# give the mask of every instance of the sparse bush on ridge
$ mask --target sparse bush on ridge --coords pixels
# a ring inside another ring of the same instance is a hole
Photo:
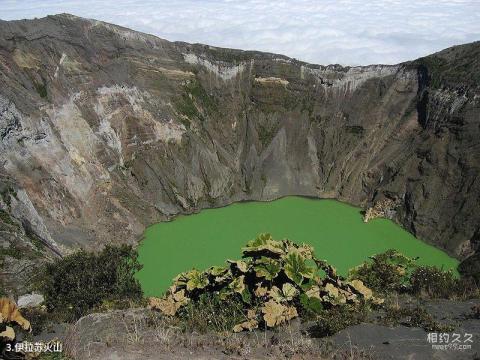
[[[415,263],[416,259],[409,258],[394,250],[389,250],[383,253],[371,256],[369,260],[349,271],[349,279],[361,279],[365,285],[382,294],[387,294],[392,292],[405,293],[428,298],[466,298],[479,296],[479,292],[478,287],[474,280],[463,277],[457,277],[452,270],[444,270],[435,266],[429,266],[419,265]]]
[[[445,271],[434,266],[419,266],[412,272],[410,279],[410,291],[415,295],[425,295],[432,298],[447,298],[453,295],[457,290],[458,279],[455,276],[452,270]]]
[[[415,267],[415,260],[407,257],[395,250],[391,249],[383,253],[374,255],[370,257],[370,261],[367,261],[349,271],[349,278],[354,279],[358,279],[364,282],[367,286],[380,293],[386,293],[394,291],[403,291],[408,287],[410,275]]]

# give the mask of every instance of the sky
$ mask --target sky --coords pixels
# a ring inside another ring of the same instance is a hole
[[[273,52],[282,54],[308,62],[321,64],[364,65],[377,63],[392,64],[421,57],[453,45],[480,40],[480,0],[277,0],[273,1],[251,0],[182,0],[174,1],[128,0],[0,0],[0,19],[8,20],[39,17],[64,12],[105,21],[155,35],[168,40],[207,44],[216,46]]]

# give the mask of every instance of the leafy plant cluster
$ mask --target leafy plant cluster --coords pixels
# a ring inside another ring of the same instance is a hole
[[[142,267],[138,261],[138,253],[130,246],[124,245],[119,247],[107,246],[99,253],[89,253],[83,250],[67,256],[47,265],[40,284],[40,291],[44,294],[47,310],[64,313],[66,320],[74,320],[84,315],[93,309],[100,307],[102,304],[115,302],[127,304],[131,301],[140,301],[143,295],[139,282],[134,276]]]
[[[258,127],[258,138],[262,145],[264,146],[268,146],[271,142],[273,139],[275,135],[275,129],[270,129],[266,126],[265,126],[261,124]]]
[[[276,241],[268,234],[261,234],[242,248],[243,255],[241,260],[228,260],[228,266],[214,266],[204,271],[194,269],[180,274],[173,280],[173,284],[163,298],[150,298],[150,306],[170,316],[176,315],[178,311],[182,312],[191,303],[197,303],[207,295],[214,295],[222,302],[242,301],[243,307],[243,320],[234,325],[233,331],[251,330],[263,324],[269,327],[274,327],[299,316],[299,312],[307,312],[320,313],[322,310],[342,305],[353,305],[368,301],[380,304],[383,300],[373,296],[372,290],[366,287],[361,280],[356,279],[347,281],[337,275],[334,268],[316,257],[312,247],[306,244],[298,245],[288,240]]]

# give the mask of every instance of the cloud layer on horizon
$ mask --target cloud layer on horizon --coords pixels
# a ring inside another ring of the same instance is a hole
[[[0,19],[7,20],[38,17],[65,12],[79,16],[98,19],[156,35],[171,41],[195,42],[231,48],[250,49],[279,53],[313,63],[327,64],[360,65],[375,63],[391,64],[420,57],[453,45],[480,40],[480,0],[281,0],[273,1],[251,0],[186,0],[168,1],[142,0],[22,0],[0,0]]]

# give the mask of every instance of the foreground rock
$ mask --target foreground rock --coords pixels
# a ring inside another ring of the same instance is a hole
[[[478,304],[478,300],[463,301],[441,300],[422,301],[414,299],[407,299],[411,306],[424,306],[437,322],[454,326],[451,331],[429,331],[419,328],[402,326],[390,327],[374,324],[361,324],[346,329],[331,337],[336,347],[350,347],[374,350],[376,359],[426,359],[477,359],[480,354],[480,320],[472,318],[472,306]],[[439,345],[449,345],[471,345],[471,349],[461,350],[456,348],[440,349],[435,347]],[[453,334],[459,334],[460,342],[453,341]],[[472,341],[463,342],[468,334],[472,335]],[[444,339],[440,341],[441,334],[449,334]]]
[[[67,335],[66,350],[76,359],[223,359],[233,359],[256,358],[260,359],[277,358],[292,356],[297,353],[303,358],[317,358],[326,349],[313,340],[301,335],[298,325],[290,327],[290,333],[259,332],[234,334],[233,333],[215,334],[182,333],[181,329],[168,325],[168,322],[156,313],[142,309],[125,311],[115,311],[104,314],[93,314],[80,319]]]
[[[417,360],[444,359],[477,359],[480,353],[480,346],[474,342],[471,349],[466,350],[450,349],[434,349],[428,339],[428,333],[424,329],[401,326],[393,328],[372,324],[361,324],[344,330],[333,337],[334,345],[342,349],[350,349],[350,348],[370,350],[374,354],[373,358],[378,359],[413,359]],[[461,333],[462,337],[465,333],[466,328],[473,334],[478,335],[479,327],[476,322],[472,322],[456,330]],[[453,333],[449,333],[450,339]],[[435,345],[444,345],[436,343]],[[472,333],[475,329],[476,333]]]

